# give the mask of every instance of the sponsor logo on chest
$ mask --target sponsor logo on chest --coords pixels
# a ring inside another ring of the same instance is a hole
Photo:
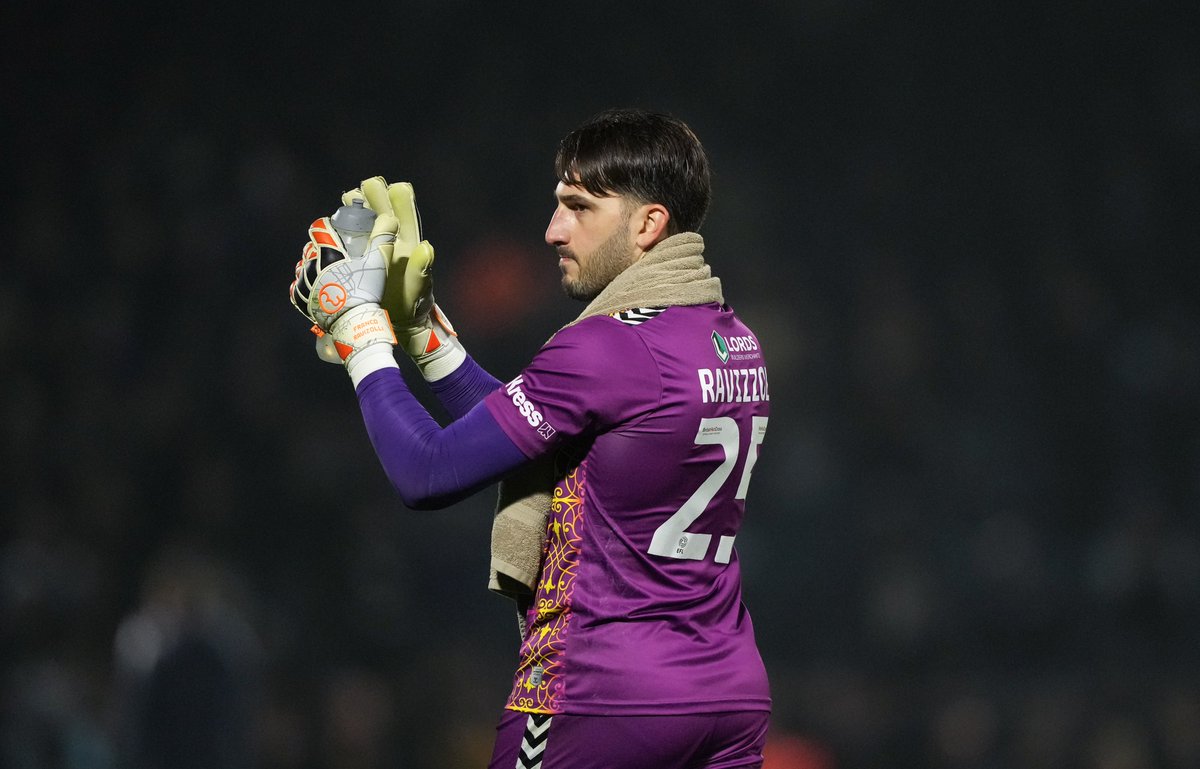
[[[716,331],[712,331],[711,339],[715,353],[723,365],[730,360],[740,361],[759,357],[761,353],[757,339],[751,335],[745,335],[725,337]]]
[[[702,368],[697,370],[702,403],[760,402],[769,400],[766,370],[764,366],[752,364],[748,366],[735,368]],[[761,361],[761,351],[757,340],[752,334],[726,337],[714,330],[710,336],[714,351],[721,364],[726,364],[730,361]]]

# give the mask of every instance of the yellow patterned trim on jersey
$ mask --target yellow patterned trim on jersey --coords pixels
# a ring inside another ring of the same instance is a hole
[[[562,675],[565,650],[572,614],[570,608],[584,532],[584,511],[583,507],[584,471],[582,466],[576,466],[555,488],[551,504],[543,562],[534,605],[536,611],[521,649],[521,661],[515,676],[513,689],[507,705],[509,709],[533,713],[557,713],[566,686]]]

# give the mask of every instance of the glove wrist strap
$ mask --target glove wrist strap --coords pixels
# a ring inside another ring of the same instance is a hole
[[[396,343],[396,338],[386,311],[376,304],[364,304],[350,310],[333,323],[329,330],[337,352],[343,361],[355,387],[370,373],[385,367],[398,367],[393,357],[392,348]]]
[[[400,345],[419,368],[424,379],[429,382],[437,381],[449,375],[465,361],[467,354],[451,324],[435,303],[428,316],[424,325],[414,328],[400,329],[398,335],[401,339]]]
[[[465,349],[456,337],[450,337],[443,341],[441,347],[435,352],[428,355],[418,356],[413,358],[423,377],[428,382],[433,382],[444,378],[454,372],[466,360],[467,354]]]
[[[368,376],[377,371],[389,368],[398,369],[399,367],[392,353],[392,348],[387,345],[373,345],[362,350],[351,359],[346,360],[346,370],[355,389]]]

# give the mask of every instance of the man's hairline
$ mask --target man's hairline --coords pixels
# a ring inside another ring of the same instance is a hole
[[[559,178],[559,182],[570,188],[577,188],[594,197],[604,199],[621,198],[622,214],[631,214],[634,209],[643,205],[660,205],[666,208],[666,203],[655,203],[634,193],[622,192],[605,188],[602,194],[597,194],[588,189],[579,179],[571,180]],[[563,197],[556,194],[556,199]]]

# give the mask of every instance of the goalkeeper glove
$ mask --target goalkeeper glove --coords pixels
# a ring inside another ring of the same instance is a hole
[[[351,251],[328,217],[319,218],[309,226],[309,239],[295,268],[295,277],[289,289],[292,304],[314,324],[312,330],[318,337],[331,339],[338,356],[345,364],[355,385],[370,372],[396,363],[391,352],[396,339],[386,312],[379,303],[383,297],[388,263],[394,247],[398,223],[394,215],[378,215],[360,254]]]
[[[434,249],[427,240],[422,240],[420,220],[412,185],[406,181],[388,184],[383,177],[373,177],[363,181],[360,188],[346,192],[341,199],[346,206],[364,198],[367,206],[381,216],[393,215],[398,223],[397,238],[389,260],[387,279],[381,304],[390,316],[398,344],[414,361],[427,381],[436,381],[453,372],[466,359],[466,353],[449,321],[435,302],[433,295],[432,266],[434,261]]]

